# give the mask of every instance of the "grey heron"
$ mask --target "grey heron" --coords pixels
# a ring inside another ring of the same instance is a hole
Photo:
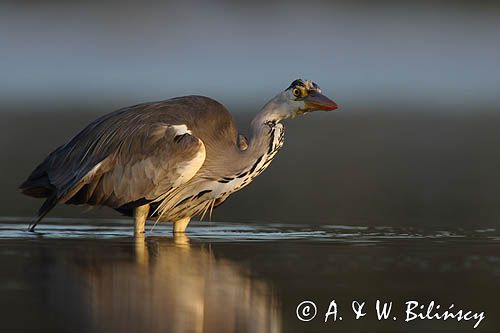
[[[42,218],[58,203],[108,206],[126,215],[134,217],[135,234],[144,233],[146,219],[173,222],[173,232],[184,232],[192,216],[203,216],[225,201],[229,195],[243,188],[266,169],[284,143],[284,129],[282,120],[318,110],[329,111],[337,108],[337,104],[322,94],[318,85],[312,81],[297,79],[268,102],[252,121],[249,139],[239,134],[232,116],[223,105],[212,99],[201,96],[184,96],[157,102],[145,103],[121,109],[105,115],[92,122],[68,142],[54,150],[34,170],[20,187],[21,192],[32,197],[46,198],[28,229],[33,231]]]

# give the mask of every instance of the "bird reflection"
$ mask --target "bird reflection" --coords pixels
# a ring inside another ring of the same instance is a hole
[[[248,270],[234,262],[223,258],[216,258],[209,246],[197,244],[193,245],[185,234],[179,234],[170,239],[163,238],[139,237],[135,238],[133,259],[107,261],[102,263],[96,262],[97,258],[90,258],[89,264],[78,262],[78,275],[84,279],[84,294],[82,298],[93,323],[98,331],[167,332],[281,332],[281,327],[278,302],[269,283],[251,277]]]

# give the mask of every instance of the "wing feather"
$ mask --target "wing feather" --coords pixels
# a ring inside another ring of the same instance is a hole
[[[114,139],[120,138],[119,142],[113,141],[109,135],[103,137],[107,145],[117,147],[98,163],[60,197],[59,202],[78,204],[106,205],[114,208],[118,208],[129,203],[143,199],[151,201],[173,188],[181,185],[191,179],[202,166],[206,156],[204,144],[201,140],[191,134],[185,125],[174,125],[163,123],[158,123],[151,126],[138,126],[130,131],[130,136],[114,136]],[[97,144],[98,150],[105,146]],[[183,136],[181,140],[177,140],[179,135]],[[87,156],[92,153],[86,152]]]

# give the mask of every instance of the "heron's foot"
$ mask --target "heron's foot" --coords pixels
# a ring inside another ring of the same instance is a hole
[[[145,232],[145,225],[149,212],[150,207],[149,204],[144,204],[146,205],[139,206],[134,209],[134,235],[138,235],[146,233]]]
[[[191,219],[192,218],[188,217],[173,222],[173,233],[184,233]]]

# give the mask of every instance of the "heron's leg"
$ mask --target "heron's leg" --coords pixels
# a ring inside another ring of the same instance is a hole
[[[173,233],[184,233],[190,221],[191,217],[187,217],[174,222],[173,223]]]
[[[139,206],[135,208],[134,209],[134,233],[135,235],[139,234],[143,234],[145,231],[145,226],[146,220],[149,214],[150,205],[148,204],[144,204],[146,205]]]

